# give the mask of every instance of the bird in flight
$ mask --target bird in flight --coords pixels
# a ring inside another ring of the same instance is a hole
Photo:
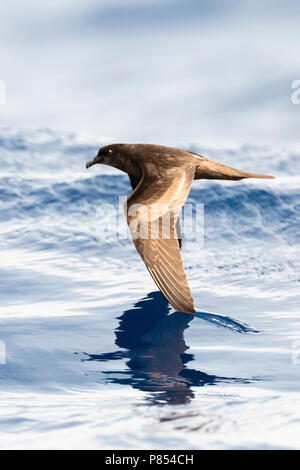
[[[96,164],[104,164],[120,170],[128,174],[133,190],[127,201],[125,208],[128,223],[134,244],[157,286],[175,310],[185,313],[194,314],[195,310],[194,301],[188,283],[181,255],[181,241],[179,219],[180,212],[188,196],[194,179],[239,180],[246,178],[272,179],[275,177],[241,171],[219,163],[189,151],[165,146],[148,144],[112,144],[101,148],[94,159],[86,163],[86,169]]]

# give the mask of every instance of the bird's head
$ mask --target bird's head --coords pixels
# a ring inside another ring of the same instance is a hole
[[[133,144],[121,143],[114,144],[108,145],[100,148],[96,157],[92,160],[86,163],[86,168],[90,168],[92,166],[96,164],[104,164],[126,173],[131,177],[129,178],[135,177],[139,181],[142,176],[142,172],[140,167],[136,160],[136,158],[140,156],[141,152],[139,148],[143,146]]]
[[[116,144],[112,144],[114,145],[108,145],[100,148],[97,155],[95,156],[93,160],[87,162],[86,164],[86,168],[90,168],[92,166],[96,164],[102,164],[106,165],[113,166],[113,162],[117,160],[120,154],[120,145]]]

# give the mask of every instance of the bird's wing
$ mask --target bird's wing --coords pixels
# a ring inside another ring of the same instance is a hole
[[[179,245],[179,246],[181,250],[182,244],[182,233],[181,229],[180,218],[178,218],[176,224],[176,232]],[[142,178],[142,176],[139,177],[131,174],[129,174],[129,177],[131,185],[133,190],[137,187]]]
[[[127,200],[127,220],[135,246],[156,284],[174,308],[179,311],[187,313],[195,313],[194,302],[188,284],[177,238],[176,225],[181,209],[187,199],[194,177],[194,166],[184,168],[173,168],[167,171],[164,175],[144,173],[141,182]]]

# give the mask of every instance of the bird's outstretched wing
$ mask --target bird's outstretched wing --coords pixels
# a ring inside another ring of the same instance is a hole
[[[179,246],[181,250],[182,244],[182,233],[181,229],[180,218],[178,218],[176,224],[176,232],[179,245]],[[129,174],[129,177],[131,185],[133,190],[137,187],[142,178],[142,176],[137,176]]]
[[[128,197],[126,210],[127,214],[127,220],[135,246],[157,286],[176,310],[186,313],[195,313],[194,302],[188,284],[177,238],[176,225],[181,209],[187,198],[194,178],[195,166],[190,166],[184,168],[178,167],[170,169],[165,175],[144,172],[141,181],[132,194]]]

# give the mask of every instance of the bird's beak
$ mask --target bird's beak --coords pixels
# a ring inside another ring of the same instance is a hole
[[[100,160],[98,156],[96,156],[93,160],[89,161],[86,163],[86,167],[87,169],[94,165],[94,164],[99,163]]]

